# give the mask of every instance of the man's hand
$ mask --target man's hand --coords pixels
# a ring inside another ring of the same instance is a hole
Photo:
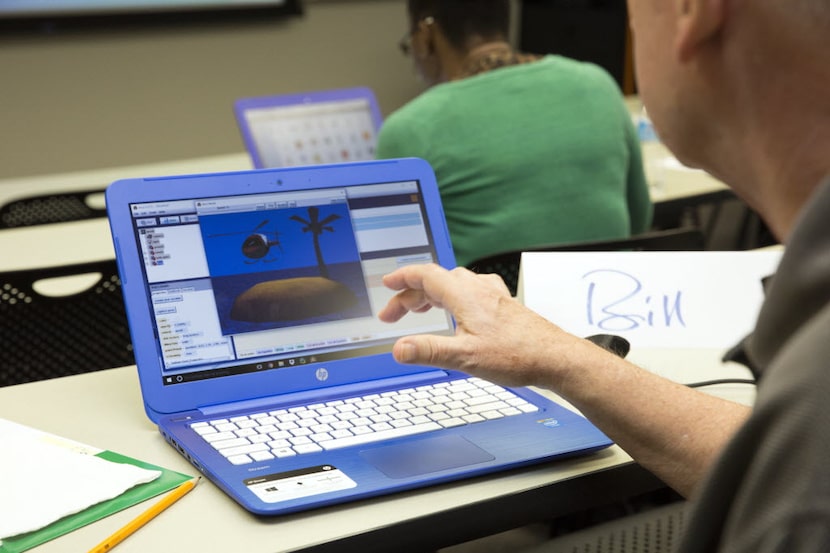
[[[433,308],[447,309],[455,319],[457,327],[455,336],[420,335],[403,337],[394,345],[393,354],[398,362],[430,365],[459,370],[506,385],[538,385],[552,387],[556,372],[550,369],[556,366],[560,354],[587,343],[565,332],[520,304],[512,297],[500,277],[493,275],[477,275],[462,267],[449,271],[437,265],[409,265],[385,276],[383,281],[386,286],[399,292],[378,315],[385,322],[395,322],[410,312],[423,312]]]

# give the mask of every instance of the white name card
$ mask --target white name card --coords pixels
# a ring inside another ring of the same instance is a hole
[[[729,348],[752,331],[763,299],[761,279],[774,273],[783,250],[730,252],[524,252],[521,258],[519,296],[529,308],[573,334],[584,336],[601,333],[617,334],[629,340],[633,347]]]

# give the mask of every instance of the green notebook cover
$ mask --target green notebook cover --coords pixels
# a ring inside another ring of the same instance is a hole
[[[39,530],[3,540],[0,546],[0,553],[19,553],[25,551],[84,526],[170,490],[187,480],[195,477],[166,469],[109,451],[102,451],[95,456],[114,462],[131,464],[145,469],[161,471],[162,475],[150,482],[133,487],[117,497],[94,505],[76,514],[65,517]],[[90,549],[97,544],[91,543]]]

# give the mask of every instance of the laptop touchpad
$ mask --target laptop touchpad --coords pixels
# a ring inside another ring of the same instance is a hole
[[[394,479],[410,477],[495,460],[494,456],[458,435],[449,435],[415,440],[409,442],[376,448],[360,452],[361,456],[389,477]]]

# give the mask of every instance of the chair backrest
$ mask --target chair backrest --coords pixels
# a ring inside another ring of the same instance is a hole
[[[48,194],[26,197],[14,200],[0,207],[0,228],[11,228],[72,221],[106,216],[106,210],[103,199],[103,190],[97,189],[91,189],[72,192]]]
[[[680,251],[689,251],[704,250],[705,238],[701,230],[694,228],[681,228],[646,233],[622,239],[594,241],[537,246],[524,249],[499,253],[479,259],[467,265],[468,269],[481,274],[494,273],[501,276],[513,296],[517,293],[520,260],[522,252],[529,251]]]
[[[115,259],[75,265],[0,273],[0,386],[4,386],[109,368],[134,364],[134,358],[117,267]],[[71,295],[60,296],[46,295],[44,285],[63,277],[81,277],[82,275],[96,281],[92,286]]]

